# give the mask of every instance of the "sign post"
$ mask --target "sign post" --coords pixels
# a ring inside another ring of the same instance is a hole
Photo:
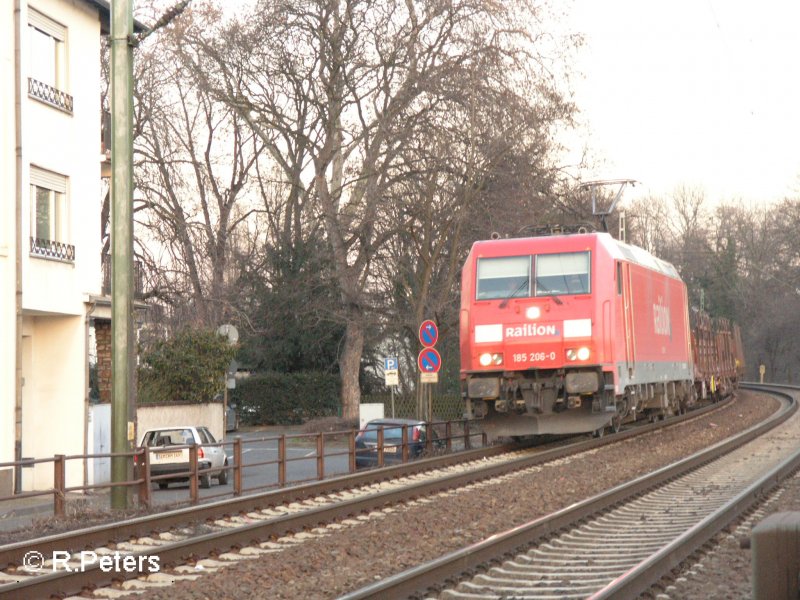
[[[238,363],[233,359],[223,375],[225,384],[223,390],[223,426],[222,430],[224,438],[227,429],[228,389],[235,389],[235,376],[238,369]],[[227,338],[229,345],[235,346],[239,338],[238,330],[233,324],[223,324],[218,328],[216,333],[221,336]]]
[[[385,357],[384,362],[384,367],[385,385],[390,388],[391,396],[391,414],[392,418],[395,418],[395,403],[394,392],[395,386],[399,385],[399,365],[397,357]]]
[[[440,369],[442,360],[438,352],[434,347],[438,339],[438,328],[434,321],[430,320],[425,320],[421,325],[419,331],[419,340],[423,347],[418,357],[418,367],[420,371],[420,383],[425,391],[427,396],[427,422],[432,421],[432,389],[424,384],[438,383],[438,373]],[[420,399],[423,403],[425,400],[421,393]],[[419,414],[424,410],[420,405]]]

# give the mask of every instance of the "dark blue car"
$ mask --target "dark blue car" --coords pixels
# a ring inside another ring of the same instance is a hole
[[[408,419],[395,419],[386,418],[369,421],[357,436],[355,440],[356,452],[356,468],[362,468],[378,466],[378,452],[379,430],[383,428],[383,437],[384,465],[395,464],[403,461],[402,434],[404,424],[406,428],[406,442],[408,446],[408,456],[410,460],[418,458],[423,454],[426,448],[428,425],[423,421]],[[436,440],[437,436],[431,427],[431,439]]]

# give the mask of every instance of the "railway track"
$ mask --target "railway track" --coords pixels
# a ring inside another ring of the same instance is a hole
[[[118,581],[147,575],[147,568],[106,572],[97,563],[84,568],[79,559],[83,550],[98,556],[113,553],[131,557],[138,565],[140,558],[158,556],[160,565],[179,565],[202,557],[223,555],[227,550],[314,528],[398,503],[526,469],[579,452],[647,433],[664,424],[653,424],[632,429],[615,435],[546,450],[516,450],[511,452],[509,447],[487,448],[449,456],[436,457],[377,471],[371,471],[275,492],[218,502],[45,538],[27,541],[0,548],[0,598],[28,598],[74,594]],[[55,551],[70,556],[57,570],[47,563],[44,569],[32,572],[22,567],[26,553],[33,551],[51,557]],[[721,405],[716,405],[667,422],[668,426],[694,418]]]
[[[635,598],[751,506],[800,465],[800,417],[794,397],[773,387],[757,388],[782,397],[786,406],[769,420],[733,438],[648,475],[612,489],[580,503],[346,595],[343,599],[420,596],[454,599],[543,598]]]

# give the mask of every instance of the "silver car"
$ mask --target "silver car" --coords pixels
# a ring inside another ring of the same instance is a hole
[[[150,476],[176,474],[173,478],[157,480],[160,489],[166,489],[169,483],[189,480],[188,474],[190,467],[189,448],[180,446],[198,444],[198,469],[213,469],[209,472],[200,474],[199,479],[200,487],[210,488],[211,478],[216,478],[222,486],[228,483],[228,471],[222,467],[228,466],[228,459],[222,447],[218,446],[214,437],[206,426],[175,426],[152,429],[145,431],[139,446],[149,448]]]

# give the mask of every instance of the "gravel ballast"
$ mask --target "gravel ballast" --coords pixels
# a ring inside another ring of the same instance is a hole
[[[205,598],[332,598],[541,516],[668,464],[728,437],[762,420],[778,407],[775,400],[753,392],[740,392],[736,401],[714,413],[683,424],[482,483],[454,492],[449,492],[347,521],[334,526],[274,541],[256,559],[239,561],[215,572],[206,572],[196,581],[182,581],[164,589],[148,589],[147,599]],[[670,597],[702,597],[681,594]]]

